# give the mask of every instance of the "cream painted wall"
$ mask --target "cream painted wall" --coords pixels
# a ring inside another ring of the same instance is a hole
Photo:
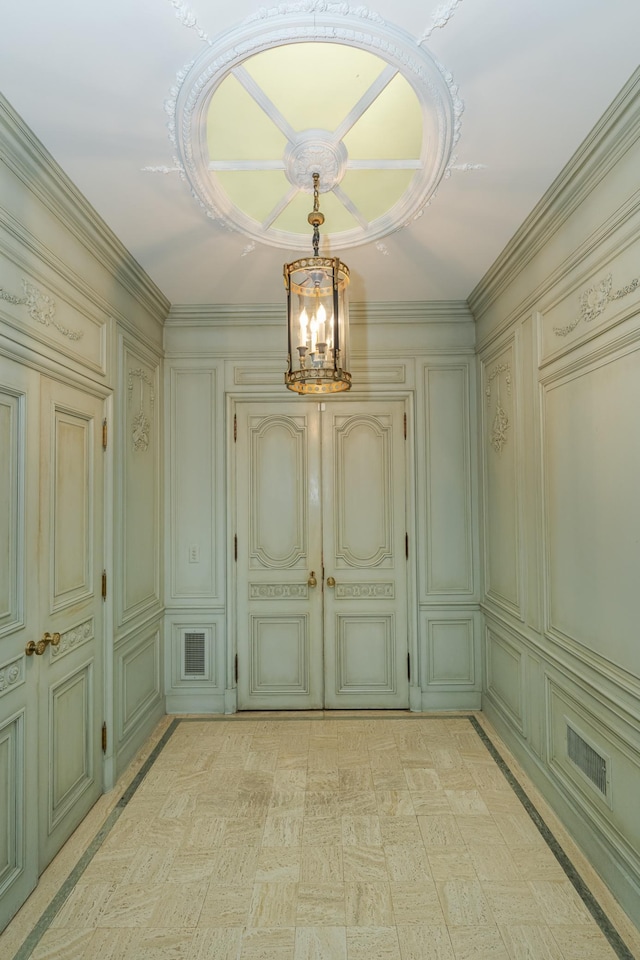
[[[483,604],[485,676],[483,706],[637,923],[640,918],[640,823],[637,800],[640,783],[640,647],[637,623],[637,591],[640,568],[640,517],[637,490],[640,461],[640,435],[637,424],[640,393],[640,78],[637,72],[471,297],[478,333],[484,596]],[[567,746],[577,732],[593,762],[606,765],[606,782],[596,785]]]

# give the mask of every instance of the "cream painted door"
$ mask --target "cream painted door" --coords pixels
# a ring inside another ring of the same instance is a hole
[[[102,401],[77,389],[63,386],[3,357],[0,369],[0,552],[0,930],[7,923],[36,884],[38,876],[102,792],[101,728],[103,713],[103,605],[101,594],[104,526],[103,481],[104,470],[101,443]],[[60,643],[43,645],[27,654],[46,635],[59,635]]]
[[[41,389],[40,533],[40,633],[60,634],[59,645],[49,645],[42,656],[34,655],[27,667],[38,673],[39,734],[39,854],[40,870],[46,866],[102,793],[101,731],[103,716],[103,603],[101,586],[104,557],[104,472],[102,442],[103,401],[78,390],[43,378]]]
[[[328,401],[324,404],[300,401],[236,404],[235,523],[237,534],[237,603],[238,705],[240,709],[399,708],[408,707],[405,470],[402,401]]]
[[[2,357],[0,364],[0,545],[0,931],[5,926],[38,882],[38,782],[37,777],[38,727],[37,670],[25,655],[25,646],[30,640],[39,638],[40,616],[38,607],[39,441],[39,375],[31,370]]]
[[[406,524],[405,495],[404,405],[403,401],[327,402],[322,417],[323,546],[325,562],[324,625],[325,675],[325,707],[334,709],[373,708],[402,708],[408,706],[408,673]]]
[[[236,455],[237,602],[238,699],[240,709],[315,709],[323,706],[322,567],[319,412],[316,404],[287,402],[238,404]]]

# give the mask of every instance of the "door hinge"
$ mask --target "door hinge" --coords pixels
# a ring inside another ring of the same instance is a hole
[[[101,736],[102,752],[106,754],[107,746],[107,727],[106,722],[103,722]]]
[[[233,435],[234,443],[237,442],[237,414],[234,414]]]
[[[106,570],[103,570],[101,580],[101,593],[103,601],[107,599],[107,574]]]
[[[105,417],[102,424],[102,444],[103,450],[107,450],[108,438],[108,425],[107,418]]]
[[[405,556],[408,561],[409,555],[409,540],[408,533],[405,533]]]
[[[234,535],[234,559],[237,563],[238,555],[238,540],[237,535],[238,534]]]
[[[234,663],[234,672],[235,682],[237,686],[238,680],[238,655],[236,652]]]
[[[406,441],[407,435],[407,415],[405,411],[403,419],[404,429],[404,438]]]
[[[410,683],[411,679],[411,666],[410,653],[408,653],[407,656],[407,672],[408,680]]]

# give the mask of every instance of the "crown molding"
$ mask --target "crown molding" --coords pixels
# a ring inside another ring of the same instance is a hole
[[[93,253],[97,260],[108,269],[122,286],[147,310],[158,324],[162,324],[169,310],[170,304],[168,300],[86,199],[0,92],[0,140],[4,162],[25,185],[84,246]]]
[[[640,135],[640,68],[638,68],[509,242],[493,265],[471,293],[467,301],[474,317],[478,319],[498,298],[610,171]]]
[[[473,317],[466,301],[419,301],[399,302],[351,303],[348,309],[351,324],[398,324],[473,323]],[[172,305],[164,326],[222,326],[226,325],[267,326],[282,326],[286,321],[286,307],[284,301],[280,304],[226,304]]]

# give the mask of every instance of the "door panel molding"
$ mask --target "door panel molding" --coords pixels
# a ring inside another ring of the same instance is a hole
[[[334,489],[337,493],[335,519],[335,561],[337,567],[380,567],[393,560],[392,531],[393,517],[388,495],[391,485],[389,418],[360,415],[334,416],[335,444]],[[368,508],[369,498],[374,499],[378,508],[375,514]]]
[[[12,886],[24,869],[25,810],[24,805],[24,776],[19,775],[24,768],[25,744],[25,710],[20,711],[0,725],[0,897]]]
[[[54,402],[51,409],[52,423],[51,448],[52,468],[50,472],[50,578],[50,612],[58,611],[92,596],[93,590],[93,497],[92,424],[86,417],[60,407]]]
[[[2,453],[0,460],[0,542],[6,546],[0,553],[0,635],[14,630],[22,624],[24,615],[24,578],[23,573],[24,551],[24,482],[23,467],[26,442],[24,412],[25,396],[3,389],[0,393],[0,449]]]
[[[383,616],[346,615],[341,614],[336,617],[335,633],[337,646],[336,659],[338,667],[335,688],[336,694],[347,693],[353,695],[361,695],[368,698],[374,693],[397,694],[397,680],[394,667],[394,644],[395,632],[394,617],[391,613]]]
[[[88,663],[49,688],[49,746],[48,815],[49,833],[53,832],[81,797],[95,782],[95,766],[92,751],[93,697],[93,663]]]
[[[251,665],[250,690],[253,695],[272,695],[278,693],[308,695],[310,691],[310,662],[309,651],[310,641],[309,618],[307,614],[286,616],[251,616]]]
[[[304,439],[304,418],[275,417],[253,418],[250,427],[251,435],[249,471],[252,483],[252,496],[250,561],[252,568],[291,568],[301,563],[308,553],[306,504],[296,496],[296,491],[306,489],[308,472]],[[288,508],[291,512],[288,527],[276,522]]]

